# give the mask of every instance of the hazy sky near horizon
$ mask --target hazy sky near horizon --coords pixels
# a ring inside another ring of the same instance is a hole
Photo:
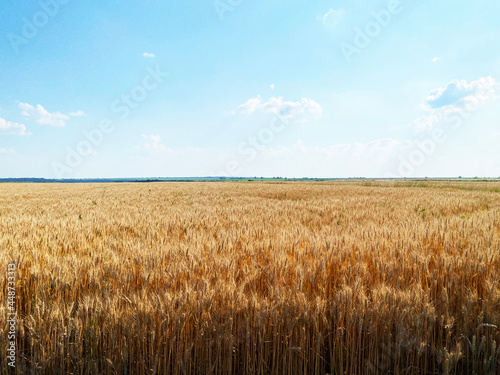
[[[376,1],[358,0],[319,1],[291,0],[214,0],[197,1],[138,0],[107,1],[43,0],[26,2],[3,2],[0,6],[0,177],[109,177],[238,176],[335,177],[500,176],[500,110],[498,98],[500,87],[500,2],[493,0]]]

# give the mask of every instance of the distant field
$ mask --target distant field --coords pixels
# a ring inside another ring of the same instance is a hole
[[[500,187],[499,182],[445,181],[400,182],[363,180],[350,182],[188,182],[81,184],[0,184],[0,259],[5,276],[8,262],[15,261],[17,268],[18,373],[77,374],[495,374],[500,372]],[[5,360],[7,349],[7,323],[0,320],[0,373],[10,373]],[[0,277],[0,315],[3,320],[7,312],[7,277]]]

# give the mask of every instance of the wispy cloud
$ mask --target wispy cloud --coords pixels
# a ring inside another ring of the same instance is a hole
[[[137,147],[146,151],[150,153],[159,153],[165,151],[166,149],[165,145],[163,145],[161,138],[159,135],[151,135],[141,134],[141,136],[144,140],[144,142],[141,146]]]
[[[429,114],[425,114],[419,117],[411,123],[411,125],[414,129],[417,132],[428,131],[433,129],[435,124],[442,120],[443,116],[443,113],[431,113]]]
[[[15,152],[13,148],[0,148],[0,155],[3,155],[14,154]]]
[[[411,147],[414,142],[407,140],[388,139],[377,139],[367,142],[338,143],[322,146],[307,145],[300,139],[294,144],[290,146],[279,146],[271,147],[265,146],[252,163],[245,167],[240,175],[274,175],[278,172],[285,176],[294,176],[298,177],[307,176],[332,176],[355,177],[354,173],[359,177],[384,176],[388,170],[393,169],[395,156]]]
[[[57,127],[61,127],[65,126],[66,122],[70,117],[59,112],[55,112],[51,113],[47,111],[44,107],[39,104],[35,107],[27,103],[20,103],[18,107],[22,110],[21,114],[28,119],[32,120],[41,125],[48,125]]]
[[[6,134],[19,136],[23,136],[32,135],[26,131],[26,126],[22,124],[17,123],[8,121],[2,118],[0,118],[0,134]]]
[[[335,26],[339,23],[340,19],[344,16],[346,12],[342,9],[336,10],[330,8],[326,13],[320,16],[318,16],[318,19],[322,21],[322,23],[326,26]]]
[[[83,111],[79,110],[78,110],[74,112],[70,112],[69,115],[69,116],[76,117],[82,117],[86,115]]]
[[[144,52],[142,55],[144,56],[142,57],[150,58],[154,58],[155,56],[155,54],[153,53]]]
[[[434,57],[431,61],[435,63],[439,62],[442,60],[438,57]]]
[[[304,98],[296,102],[290,101],[286,101],[281,97],[272,97],[267,101],[264,102],[260,96],[258,96],[248,100],[248,101],[238,107],[238,112],[244,114],[249,115],[256,112],[271,113],[287,118],[293,118],[306,123],[310,118],[315,119],[321,118],[322,114],[322,106],[312,99]]]

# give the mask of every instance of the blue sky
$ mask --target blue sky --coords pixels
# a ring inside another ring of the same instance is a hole
[[[500,86],[500,2],[491,0],[377,1],[258,1],[240,0],[172,1],[161,0],[113,1],[46,0],[27,2],[2,2],[0,15],[0,177],[145,177],[168,176],[250,176],[325,177],[500,176],[500,110],[497,99]]]

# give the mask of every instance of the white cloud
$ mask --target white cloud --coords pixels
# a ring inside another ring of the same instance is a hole
[[[430,113],[432,114],[422,116],[413,121],[410,125],[414,128],[416,132],[427,131],[431,130],[433,129],[435,124],[442,120],[444,114],[440,113]]]
[[[82,117],[86,115],[83,111],[79,110],[78,110],[74,112],[70,112],[69,115],[69,116],[76,117]]]
[[[39,104],[35,107],[27,103],[20,103],[18,107],[22,110],[21,114],[25,117],[34,121],[39,124],[44,125],[48,125],[52,126],[61,127],[65,126],[66,122],[70,117],[59,112],[49,113],[44,107]]]
[[[431,91],[427,98],[424,108],[427,112],[412,122],[410,126],[414,128],[416,132],[429,131],[433,129],[435,125],[448,116],[458,112],[468,111],[472,111],[489,102],[496,100],[496,80],[492,77],[484,77],[474,81],[468,82],[464,80],[454,80],[448,83],[445,88],[439,88]]]
[[[246,102],[238,107],[238,111],[239,111],[244,114],[250,114],[261,108],[262,104],[262,100],[260,96],[261,95],[258,96],[250,99]]]
[[[198,155],[203,154],[203,158],[205,158],[208,162],[207,156],[212,155],[213,157],[214,150],[193,147],[189,146],[185,148],[174,148],[166,147],[163,143],[160,135],[141,134],[142,140],[143,138],[143,143],[134,147],[137,151],[141,151],[142,156],[161,156],[167,158],[174,157],[178,157]]]
[[[141,136],[144,140],[144,143],[139,148],[145,150],[150,153],[158,153],[166,150],[166,148],[162,143],[161,137],[158,135],[151,135],[141,134]]]
[[[431,61],[436,63],[440,61],[441,59],[438,57],[434,57]]]
[[[0,118],[0,134],[7,134],[11,135],[24,136],[31,135],[31,133],[26,132],[26,126],[22,124],[11,122],[6,120],[2,118]]]
[[[446,87],[432,90],[427,99],[427,103],[432,109],[451,106],[464,109],[468,109],[495,100],[496,96],[495,91],[496,85],[496,81],[492,76],[480,78],[481,79],[468,83],[464,80],[454,80],[448,83]]]
[[[0,155],[4,155],[13,154],[15,153],[14,149],[10,148],[0,148]]]
[[[297,102],[288,101],[284,101],[282,97],[271,97],[268,101],[263,102],[261,97],[259,96],[249,99],[248,101],[238,107],[238,112],[249,115],[255,112],[268,113],[272,113],[286,118],[293,119],[303,122],[307,122],[310,118],[317,119],[321,118],[322,114],[322,107],[312,99],[304,98]]]
[[[318,19],[321,20],[324,25],[335,26],[337,25],[345,13],[344,9],[335,10],[331,8],[326,12],[326,13],[321,16],[318,16]]]
[[[154,53],[150,53],[144,52],[142,55],[147,58],[154,58],[155,56],[155,54]]]
[[[270,86],[271,90],[274,90],[275,88],[275,86],[273,82]]]

